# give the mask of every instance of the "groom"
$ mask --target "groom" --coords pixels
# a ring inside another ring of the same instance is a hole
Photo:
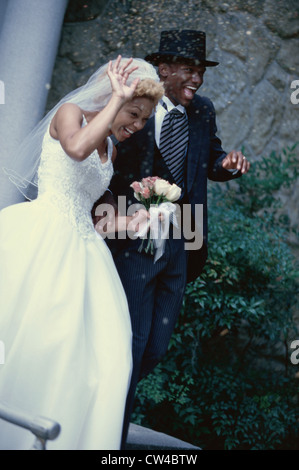
[[[249,170],[249,163],[239,150],[225,153],[216,134],[215,111],[212,103],[208,98],[195,94],[202,84],[206,67],[218,66],[217,62],[206,60],[205,32],[189,30],[162,31],[159,51],[149,55],[144,59],[158,67],[160,79],[164,83],[165,95],[162,102],[158,104],[155,115],[147,123],[143,130],[117,146],[118,155],[115,164],[115,174],[110,188],[115,196],[126,195],[128,204],[136,202],[130,184],[135,180],[140,181],[143,177],[159,176],[182,187],[182,195],[178,203],[182,209],[186,203],[191,210],[193,229],[203,233],[201,243],[188,243],[188,250],[183,229],[181,238],[174,236],[174,227],[170,231],[170,237],[166,241],[164,255],[154,263],[152,255],[138,251],[140,240],[118,240],[115,247],[111,247],[114,257],[115,263],[127,295],[133,330],[133,372],[125,416],[122,447],[124,448],[137,384],[140,379],[150,373],[165,354],[181,308],[186,283],[197,278],[203,269],[207,256],[207,180],[224,181],[239,177]],[[176,126],[175,137],[171,136],[171,126]],[[174,146],[173,153],[168,152]],[[184,219],[181,226],[185,227]],[[171,139],[177,140],[171,144]],[[196,210],[202,207],[202,212]]]

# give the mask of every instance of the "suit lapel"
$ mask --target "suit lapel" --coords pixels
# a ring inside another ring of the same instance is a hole
[[[201,148],[202,138],[202,131],[203,127],[201,124],[202,119],[202,115],[199,113],[199,109],[195,109],[194,105],[190,104],[190,109],[187,110],[188,114],[189,126],[189,140],[187,158],[187,191],[190,192],[197,170]]]
[[[139,133],[139,137],[141,141],[141,145],[142,151],[141,155],[143,155],[140,162],[140,177],[144,178],[152,175],[154,163],[155,138],[155,121],[154,116],[149,119],[142,132]]]
[[[140,177],[143,178],[150,176],[159,176],[154,174],[157,170],[160,177],[167,179],[171,183],[175,182],[174,181],[169,169],[164,160],[160,152],[157,148],[155,138],[155,120],[153,116],[147,123],[144,129],[139,133],[139,137],[141,142],[141,155],[143,155],[140,164]],[[157,161],[155,164],[155,159],[158,153],[159,163],[157,168]]]

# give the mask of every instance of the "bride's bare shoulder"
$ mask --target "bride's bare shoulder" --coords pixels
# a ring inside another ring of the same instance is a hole
[[[83,110],[77,105],[73,103],[63,103],[58,109],[54,117],[55,118],[61,118],[62,116],[66,116],[71,115],[76,117],[81,116],[82,118],[83,114]]]
[[[50,126],[50,133],[52,137],[57,138],[57,128],[63,126],[67,123],[72,126],[76,124],[77,126],[81,126],[83,118],[83,111],[80,107],[75,104],[71,103],[65,103],[59,107],[52,120]]]

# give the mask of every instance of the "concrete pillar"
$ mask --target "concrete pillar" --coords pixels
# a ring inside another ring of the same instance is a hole
[[[2,26],[4,21],[6,8],[9,0],[1,0],[0,3],[0,37],[1,39],[1,34]]]
[[[9,0],[4,10],[4,17],[2,24],[0,47],[0,80],[5,89],[5,104],[0,104],[0,209],[23,199],[17,190],[2,172],[2,167],[10,167],[11,158],[23,139],[43,116],[53,69],[60,37],[61,29],[68,0]]]

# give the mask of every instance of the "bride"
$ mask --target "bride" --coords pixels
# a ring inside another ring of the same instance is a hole
[[[123,141],[142,128],[164,92],[154,68],[140,59],[123,59],[119,58],[100,68],[85,85],[65,97],[44,119],[25,142],[19,157],[28,170],[23,180],[12,172],[6,172],[28,198],[31,190],[38,180],[38,195],[36,199],[5,208],[0,213],[0,340],[5,344],[6,360],[0,367],[0,401],[37,415],[42,415],[61,423],[61,433],[55,441],[47,443],[49,449],[73,450],[86,449],[119,449],[126,396],[131,373],[131,328],[126,298],[109,250],[101,236],[95,231],[91,215],[92,204],[107,190],[113,171],[113,161],[117,153],[110,137],[114,135],[118,141]],[[29,449],[35,438],[30,432],[0,420],[0,449],[15,450]],[[121,224],[126,226],[131,222],[132,217],[124,217]]]

